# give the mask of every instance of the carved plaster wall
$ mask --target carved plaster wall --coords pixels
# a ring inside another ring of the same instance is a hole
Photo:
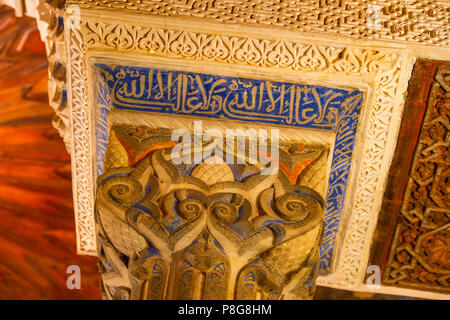
[[[450,292],[450,263],[448,255],[450,248],[450,203],[448,195],[449,163],[449,147],[450,137],[448,123],[449,118],[450,88],[450,82],[448,78],[450,71],[449,67],[441,66],[435,76],[436,81],[432,85],[430,96],[411,170],[410,177],[401,208],[402,219],[397,228],[395,237],[391,247],[387,269],[383,280],[387,283],[397,283],[412,287],[422,287]]]
[[[329,263],[322,268],[330,273],[318,278],[318,284],[348,289],[368,290],[363,284],[372,237],[380,208],[388,170],[393,154],[400,122],[407,83],[416,57],[433,57],[437,59],[449,59],[449,3],[445,1],[410,0],[401,2],[380,0],[350,1],[298,1],[138,1],[95,1],[71,0],[67,4],[81,9],[65,13],[64,34],[67,55],[68,103],[70,110],[69,132],[65,140],[72,153],[73,183],[79,254],[96,254],[94,211],[95,180],[104,156],[108,134],[111,123],[108,117],[98,117],[99,110],[105,114],[115,108],[110,100],[102,108],[96,109],[96,63],[180,71],[224,77],[237,77],[262,81],[273,81],[359,91],[364,94],[358,118],[353,151],[345,155],[348,171],[348,180],[342,188],[337,229],[332,235],[334,249]],[[108,87],[108,79],[100,92]]]
[[[68,1],[84,8],[110,9],[122,12],[134,12],[162,17],[189,17],[190,19],[203,18],[213,23],[219,22],[229,24],[253,24],[263,26],[269,25],[302,32],[333,34],[363,39],[401,40],[447,47],[450,43],[450,5],[448,1],[409,0],[403,1],[373,0],[356,1],[352,0],[329,0],[284,1],[276,0],[256,1],[220,0],[216,1],[202,0],[190,0],[172,1],[158,0],[142,2],[134,0],[122,2],[115,1],[77,0]]]
[[[148,63],[182,69],[196,67],[198,71],[213,70],[215,74],[229,75],[236,74],[235,66],[239,66],[239,73],[260,77],[263,69],[266,77],[296,81],[302,78],[314,83],[329,84],[339,82],[343,85],[353,84],[367,92],[358,147],[358,156],[351,159],[356,164],[352,166],[350,198],[345,202],[340,227],[343,231],[337,239],[339,252],[335,253],[335,271],[327,277],[321,278],[322,283],[333,283],[345,286],[359,285],[364,277],[366,259],[365,255],[369,245],[371,232],[380,200],[379,196],[384,180],[383,168],[389,163],[389,149],[385,147],[393,141],[401,112],[402,98],[411,65],[407,53],[395,48],[375,49],[341,43],[331,44],[316,40],[312,43],[286,31],[275,38],[269,33],[261,34],[247,28],[244,34],[226,27],[220,36],[192,24],[181,29],[180,24],[150,17],[140,17],[139,22],[127,20],[126,16],[117,16],[119,23],[101,22],[86,9],[83,13],[81,30],[66,30],[69,47],[71,89],[70,94],[73,135],[72,153],[74,161],[74,186],[79,238],[79,251],[84,252],[94,252],[95,247],[94,226],[92,215],[94,177],[87,173],[93,172],[95,160],[90,149],[93,133],[91,112],[87,108],[89,104],[88,72],[93,64],[93,57],[112,58],[111,48],[129,56],[120,56],[122,61],[128,58],[135,64],[142,64],[142,59],[137,58],[136,54],[145,55]]]
[[[450,292],[449,274],[450,264],[448,254],[450,237],[449,232],[448,170],[449,140],[448,126],[449,110],[449,64],[434,60],[419,60],[414,67],[414,72],[409,85],[405,111],[395,155],[389,174],[389,179],[385,193],[382,210],[372,248],[371,263],[381,265],[384,281],[385,285],[433,291],[443,294]]]

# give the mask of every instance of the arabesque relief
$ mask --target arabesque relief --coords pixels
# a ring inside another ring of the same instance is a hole
[[[215,154],[197,164],[184,164],[174,159],[171,151],[177,142],[171,141],[171,130],[125,125],[114,125],[111,130],[105,158],[105,172],[98,179],[96,209],[99,249],[99,263],[102,274],[102,288],[106,299],[312,299],[318,268],[318,251],[322,235],[324,204],[322,195],[301,182],[311,164],[329,153],[326,145],[281,141],[278,149],[279,169],[272,174],[262,174],[262,164],[248,161],[251,151],[248,143],[244,155],[234,154],[235,163],[225,162],[227,148],[222,159]],[[268,159],[275,155],[271,147]]]

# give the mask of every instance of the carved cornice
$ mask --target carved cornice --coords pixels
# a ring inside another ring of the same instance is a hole
[[[396,132],[403,104],[401,97],[406,87],[406,83],[410,70],[410,60],[406,59],[402,51],[393,49],[374,49],[351,45],[343,46],[318,45],[310,41],[289,41],[240,36],[218,35],[202,32],[195,32],[159,27],[145,27],[118,22],[95,22],[91,20],[83,20],[81,30],[72,30],[67,35],[71,68],[72,106],[72,121],[74,166],[74,192],[77,214],[77,226],[80,237],[79,251],[83,253],[95,253],[95,242],[93,212],[92,208],[94,179],[91,175],[93,160],[89,144],[92,138],[91,117],[87,102],[87,51],[91,49],[114,49],[126,53],[161,56],[199,61],[213,61],[226,64],[243,65],[265,68],[274,68],[295,71],[303,75],[312,71],[324,75],[351,75],[368,79],[374,95],[367,102],[367,126],[363,134],[365,138],[361,143],[361,163],[353,178],[356,185],[351,193],[355,196],[353,208],[347,207],[341,228],[346,231],[341,234],[340,251],[336,258],[335,273],[329,277],[320,279],[321,284],[338,284],[344,286],[358,286],[362,281],[373,224],[376,219],[385,173],[383,169],[387,164],[391,155],[386,151],[387,145],[394,143],[392,134]],[[353,202],[347,201],[346,207]]]
[[[107,0],[69,0],[68,4],[78,5],[82,8],[100,10],[105,9],[136,14],[151,15],[164,18],[170,17],[196,19],[209,23],[216,23],[280,27],[284,30],[293,30],[302,32],[334,34],[346,37],[375,40],[404,41],[421,44],[430,44],[444,47],[450,45],[450,3],[445,1],[409,0],[402,1],[380,0],[357,1],[351,0],[337,0],[325,1],[321,0],[291,1],[269,0],[262,1],[246,0],[242,1],[234,0],[151,0],[147,1],[129,0],[125,1]]]

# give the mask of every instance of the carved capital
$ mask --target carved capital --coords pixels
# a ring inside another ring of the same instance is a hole
[[[105,160],[105,173],[97,179],[96,207],[100,265],[104,298],[112,299],[310,299],[314,293],[323,220],[323,200],[320,194],[311,188],[301,184],[301,176],[307,171],[310,164],[328,153],[326,146],[281,142],[276,151],[279,155],[279,169],[270,174],[264,174],[264,164],[259,161],[255,163],[250,160],[251,148],[248,138],[243,160],[237,150],[230,158],[228,147],[219,157],[217,151],[209,158],[204,157],[208,146],[202,145],[202,160],[196,164],[182,163],[172,153],[176,143],[171,140],[171,130],[125,125],[114,125],[111,130]],[[270,141],[270,152],[267,157],[276,158]],[[196,150],[192,149],[186,154],[195,156]]]

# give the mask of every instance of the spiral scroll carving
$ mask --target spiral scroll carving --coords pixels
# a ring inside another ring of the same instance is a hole
[[[194,199],[185,199],[180,202],[178,206],[178,210],[179,214],[183,219],[187,221],[191,221],[195,219],[204,212],[205,209],[203,204],[200,200]]]
[[[312,208],[314,203],[312,199],[302,195],[296,194],[286,194],[279,198],[276,202],[276,207],[279,215],[284,219],[290,221],[294,221],[303,220],[308,214],[310,210],[316,210],[319,208]]]
[[[136,203],[143,197],[144,193],[143,186],[139,182],[134,179],[130,177],[115,177],[107,180],[103,185],[104,186],[102,190],[104,194],[110,201],[114,201],[122,205],[126,206],[130,206]]]

